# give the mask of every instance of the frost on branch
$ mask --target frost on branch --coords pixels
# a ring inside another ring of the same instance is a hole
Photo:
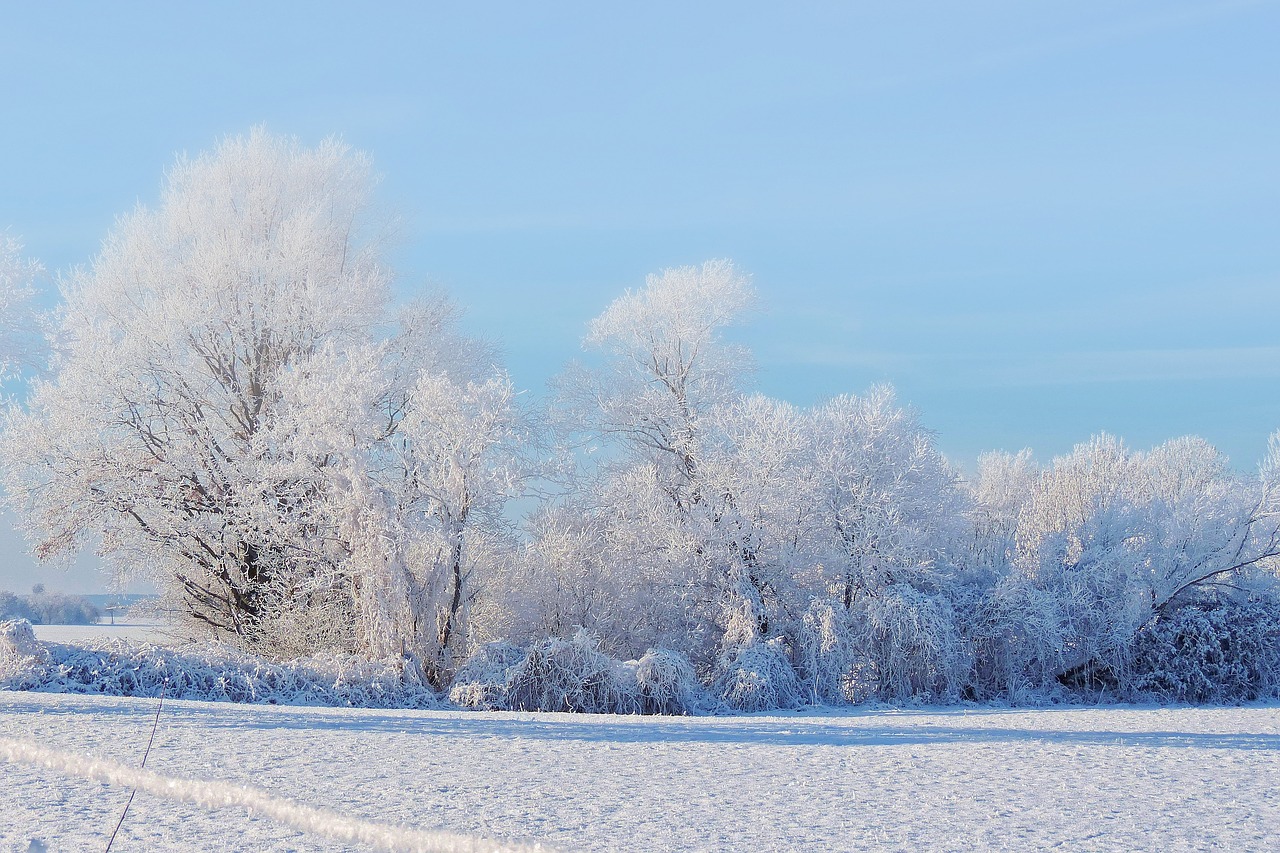
[[[6,233],[0,233],[0,380],[10,379],[23,369],[40,367],[40,356],[45,348],[43,336],[47,328],[46,320],[37,310],[33,301],[36,294],[35,283],[43,274],[43,267],[36,261],[23,258],[21,241]]]

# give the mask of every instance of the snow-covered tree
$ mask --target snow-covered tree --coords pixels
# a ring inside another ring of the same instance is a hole
[[[699,432],[714,406],[736,399],[751,368],[748,351],[723,339],[724,329],[739,322],[757,299],[748,279],[728,261],[717,259],[696,267],[673,268],[648,277],[644,290],[623,294],[592,322],[585,344],[606,354],[606,363],[595,372],[576,366],[560,384],[565,403],[580,417],[575,426],[599,440],[614,440],[634,461],[658,465],[664,481],[673,489],[673,500],[686,501],[695,497],[686,493],[697,473]]]
[[[970,485],[974,506],[972,515],[974,522],[974,549],[971,559],[973,568],[990,572],[996,575],[1002,574],[1013,557],[1019,514],[1032,495],[1041,474],[1030,449],[1024,449],[1015,454],[999,451],[987,452],[979,456],[976,477]]]
[[[617,573],[628,577],[614,588],[633,592],[625,598],[637,642],[711,649],[720,593],[728,572],[723,551],[710,545],[721,496],[710,494],[702,469],[711,443],[716,411],[738,399],[751,365],[746,351],[724,339],[725,328],[740,321],[756,299],[749,281],[729,261],[710,261],[700,266],[669,269],[648,278],[644,289],[622,295],[591,323],[586,346],[604,352],[604,362],[595,368],[574,365],[560,381],[558,407],[579,446],[593,449],[595,466],[577,484],[578,502],[603,520],[604,547]]]
[[[20,369],[37,365],[42,344],[43,321],[33,302],[36,292],[34,283],[43,273],[43,267],[36,261],[22,257],[22,242],[8,234],[0,233],[0,381],[10,378]]]
[[[368,158],[331,139],[313,148],[257,130],[171,169],[158,208],[138,210],[119,221],[91,266],[67,280],[51,379],[36,383],[27,411],[13,410],[3,437],[6,492],[42,560],[69,556],[93,538],[115,571],[153,576],[190,619],[273,655],[333,646],[382,655],[403,650],[434,667],[465,632],[469,541],[494,518],[512,478],[492,449],[507,444],[513,390],[488,358],[492,349],[464,339],[453,327],[454,309],[439,299],[428,300],[392,319],[387,308],[391,275],[381,255],[381,233],[371,213],[372,173]]]
[[[998,582],[985,603],[977,634],[984,644],[1001,635],[1004,647],[987,654],[1021,659],[1003,678],[1021,679],[1028,690],[1058,681],[1074,684],[1123,683],[1139,632],[1205,593],[1238,584],[1244,576],[1280,556],[1280,500],[1275,471],[1276,443],[1259,478],[1252,480],[1233,474],[1218,451],[1199,438],[1176,439],[1145,453],[1129,451],[1119,440],[1104,434],[1052,461],[1018,510],[1010,574]]]
[[[968,667],[952,607],[968,506],[957,477],[914,412],[898,403],[892,388],[881,386],[860,397],[840,396],[811,411],[805,465],[810,481],[806,506],[808,547],[820,567],[800,632],[801,663],[817,699],[830,702],[879,696],[886,699],[941,698],[953,693]]]
[[[301,576],[308,594],[326,595],[334,555],[327,549],[313,498],[322,485],[316,466],[280,451],[282,382],[326,346],[355,347],[365,343],[383,313],[390,276],[366,223],[372,183],[369,160],[333,140],[311,150],[256,129],[249,136],[225,140],[213,154],[180,160],[170,172],[157,210],[139,209],[119,221],[92,265],[67,280],[52,379],[35,384],[28,413],[14,413],[4,438],[8,494],[42,560],[71,554],[96,533],[104,554],[118,571],[144,571],[179,588],[191,617],[236,635],[251,636],[279,594],[297,594]]]

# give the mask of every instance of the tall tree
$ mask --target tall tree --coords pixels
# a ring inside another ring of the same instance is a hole
[[[604,354],[603,362],[593,368],[576,365],[560,380],[560,406],[582,446],[606,448],[593,456],[597,468],[579,485],[586,493],[579,502],[604,521],[599,529],[618,572],[626,577],[632,630],[626,632],[638,643],[715,644],[707,630],[714,620],[727,575],[726,554],[713,544],[722,496],[709,493],[703,469],[710,445],[716,443],[716,410],[737,400],[751,367],[749,353],[725,339],[724,329],[740,321],[757,299],[748,279],[728,261],[719,260],[650,275],[643,290],[626,292],[591,322],[585,345]]]
[[[271,654],[301,653],[323,645],[384,654],[403,650],[432,665],[465,639],[469,537],[496,516],[491,488],[507,489],[490,449],[504,441],[512,390],[487,349],[456,334],[453,309],[438,297],[393,317],[388,313],[389,270],[382,257],[382,232],[370,210],[374,179],[369,158],[332,139],[312,148],[257,130],[171,169],[157,209],[139,209],[119,222],[90,267],[74,274],[66,285],[52,378],[36,383],[28,409],[12,411],[3,438],[6,492],[42,560],[68,556],[93,538],[117,572],[149,574],[193,621]],[[430,555],[420,546],[425,538],[438,543]]]

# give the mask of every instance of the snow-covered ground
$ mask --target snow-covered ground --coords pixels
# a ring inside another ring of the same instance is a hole
[[[166,623],[159,621],[127,621],[120,619],[114,624],[107,622],[84,625],[34,625],[33,628],[38,639],[44,642],[84,645],[93,645],[103,640],[116,639],[164,644],[176,641],[174,629]]]
[[[1209,709],[962,710],[774,715],[731,718],[651,718],[467,712],[426,712],[266,707],[174,701],[165,705],[147,769],[170,776],[214,779],[266,789],[275,796],[374,821],[542,842],[568,850],[1030,849],[1111,850],[1280,850],[1280,707]],[[102,849],[128,797],[128,790],[68,778],[29,766],[11,763],[0,771],[0,850],[27,850],[35,838],[52,850]],[[155,700],[0,692],[0,736],[137,765],[151,729]],[[213,812],[139,793],[117,840],[115,850],[342,850],[347,848],[299,833],[265,817],[228,809]]]

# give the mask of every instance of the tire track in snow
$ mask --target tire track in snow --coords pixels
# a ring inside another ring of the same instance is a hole
[[[551,848],[538,844],[519,844],[436,830],[423,830],[366,821],[272,796],[262,791],[225,782],[166,776],[153,771],[133,768],[115,761],[56,750],[13,738],[0,738],[0,758],[7,762],[34,765],[67,775],[116,786],[130,787],[161,798],[193,804],[208,809],[234,807],[264,815],[306,833],[342,842],[357,842],[395,853],[544,853],[551,853]]]

